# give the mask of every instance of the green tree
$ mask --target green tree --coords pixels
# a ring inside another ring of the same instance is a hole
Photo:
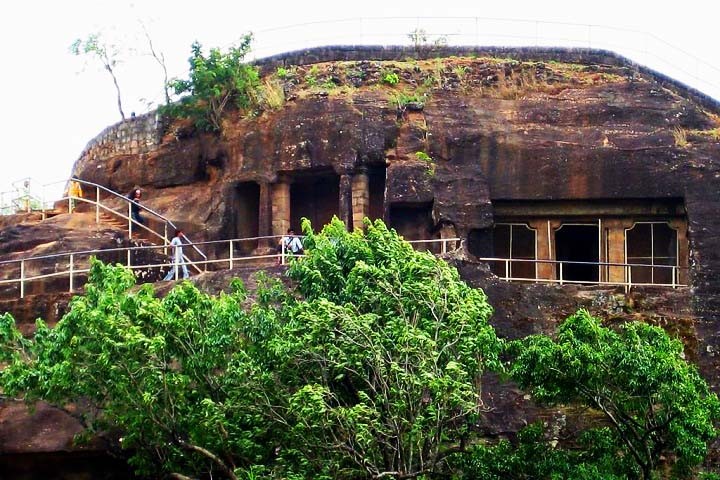
[[[7,364],[0,376],[3,394],[32,400],[43,399],[61,407],[72,402],[81,402],[88,432],[116,432],[119,444],[132,453],[131,462],[141,472],[184,478],[206,474],[233,479],[252,475],[279,478],[409,478],[443,470],[447,457],[472,443],[472,426],[483,411],[480,376],[486,368],[498,368],[501,345],[487,321],[491,311],[484,294],[461,281],[456,271],[428,253],[417,252],[380,222],[367,226],[367,234],[349,232],[336,220],[319,234],[308,232],[305,258],[295,260],[289,270],[291,286],[261,276],[252,299],[237,282],[232,293],[210,298],[187,283],[178,284],[163,300],[155,297],[151,284],[135,287],[132,272],[93,261],[85,295],[74,298],[69,312],[52,330],[39,321],[33,339],[23,339],[8,314],[0,318],[0,360]]]
[[[85,295],[73,298],[69,312],[52,330],[39,321],[33,340],[24,340],[16,331],[8,314],[0,320],[0,339],[3,343],[3,359],[10,362],[0,377],[4,394],[23,397],[30,402],[43,399],[61,407],[74,401],[86,406],[81,415],[90,435],[100,431],[118,432],[115,441],[132,454],[131,463],[143,474],[162,472],[190,475],[213,472],[234,479],[234,464],[258,453],[252,438],[255,433],[246,420],[247,409],[226,409],[228,381],[232,384],[234,396],[242,395],[235,385],[237,371],[228,363],[243,345],[240,331],[242,312],[240,305],[246,296],[238,284],[233,294],[210,298],[187,283],[178,286],[163,299],[157,299],[147,284],[132,292],[134,277],[131,271],[93,261]]]
[[[486,368],[498,369],[501,344],[487,320],[492,311],[483,292],[462,282],[456,270],[427,252],[418,252],[380,222],[366,225],[367,233],[349,233],[337,219],[316,236],[305,227],[307,257],[292,264],[288,275],[295,281],[301,300],[291,307],[289,321],[283,326],[282,349],[277,351],[278,358],[289,363],[285,370],[294,373],[288,409],[283,418],[309,457],[327,462],[332,457],[339,466],[352,465],[372,478],[410,478],[442,471],[449,454],[463,450],[473,437],[472,427],[486,408],[481,399],[481,376]]]
[[[203,54],[201,43],[195,42],[192,46],[192,55],[189,59],[190,67],[188,80],[173,80],[170,85],[175,94],[183,96],[179,101],[163,107],[161,111],[171,116],[192,119],[197,127],[206,131],[220,131],[222,127],[222,117],[229,104],[243,110],[253,106],[255,92],[259,84],[259,75],[256,67],[245,63],[244,58],[250,50],[252,36],[248,34],[242,38],[239,46],[232,46],[226,54],[217,48],[211,49],[208,55]]]
[[[582,433],[572,448],[564,448],[548,438],[540,423],[535,423],[521,430],[514,442],[504,439],[493,444],[487,443],[478,443],[471,448],[467,455],[459,456],[454,466],[464,480],[628,480],[627,472],[629,459],[617,455],[616,440],[609,429],[592,429]]]
[[[96,32],[88,35],[84,40],[79,38],[74,41],[70,47],[71,53],[77,56],[86,56],[92,58],[101,63],[102,67],[111,77],[117,93],[117,104],[119,112],[123,121],[125,120],[125,115],[122,106],[121,93],[116,73],[116,69],[120,61],[120,49],[118,45],[106,41],[100,33]]]
[[[515,356],[510,375],[541,404],[575,403],[585,405],[601,413],[608,422],[618,458],[628,458],[634,461],[634,467],[625,473],[630,477],[650,479],[662,458],[675,459],[676,471],[681,474],[703,461],[707,453],[707,445],[718,436],[712,423],[720,417],[720,403],[693,366],[684,359],[682,344],[670,338],[662,329],[638,322],[627,323],[616,330],[605,327],[585,310],[580,310],[561,325],[555,340],[539,334],[514,343],[512,350]]]

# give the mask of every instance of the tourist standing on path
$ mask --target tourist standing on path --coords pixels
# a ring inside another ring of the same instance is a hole
[[[140,207],[141,191],[138,187],[128,194],[128,198],[131,203],[131,216],[132,220],[144,226],[145,224],[144,218],[140,214]]]
[[[281,254],[281,258],[287,255],[302,255],[304,252],[303,246],[299,236],[297,236],[292,228],[287,230],[287,234],[282,237],[279,244],[277,248],[277,252]],[[278,263],[282,260],[279,258]]]
[[[171,280],[171,279],[179,277],[178,267],[182,265],[183,275],[183,279],[187,279],[189,276],[188,270],[182,252],[182,242],[181,238],[182,234],[182,230],[178,229],[170,243],[172,250],[172,256],[173,268],[171,268],[163,279],[163,281]]]
[[[68,190],[69,204],[69,213],[72,213],[74,211],[76,204],[76,199],[82,198],[83,194],[81,186],[79,182],[75,180],[71,180]]]

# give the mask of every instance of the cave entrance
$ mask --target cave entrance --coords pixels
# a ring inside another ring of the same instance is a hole
[[[416,204],[391,205],[389,216],[390,226],[407,241],[420,240],[426,240],[439,238],[438,232],[434,232],[434,223],[432,219],[432,202],[428,203]],[[424,243],[414,244],[415,250],[427,250],[436,253],[440,253],[440,245],[429,243],[425,244]]]
[[[600,252],[599,243],[599,226],[591,224],[563,224],[555,232],[555,245],[556,259],[560,262],[588,262],[586,263],[558,263],[556,267],[556,277],[562,281],[595,282],[599,281],[599,256]]]
[[[471,229],[468,234],[467,241],[467,249],[470,254],[476,257],[485,258],[495,257],[493,241],[493,229],[485,228],[487,229]]]
[[[333,216],[338,215],[339,205],[339,176],[332,173],[319,173],[312,175],[305,175],[294,178],[290,188],[291,217],[289,222],[296,233],[301,233],[301,219],[304,217],[309,219],[314,230],[318,231],[332,220]]]
[[[260,186],[254,182],[243,182],[238,184],[236,188],[235,222],[235,231],[234,233],[236,238],[250,238],[259,236],[259,217],[260,195]],[[248,255],[259,245],[257,239],[238,242],[235,245],[239,254]]]
[[[386,166],[373,166],[368,169],[369,189],[369,218],[373,220],[378,219],[384,219],[384,203],[386,179]]]

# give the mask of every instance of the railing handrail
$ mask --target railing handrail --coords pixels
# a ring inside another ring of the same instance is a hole
[[[146,206],[127,197],[127,196],[103,186],[96,183],[80,179],[75,177],[71,177],[67,182],[73,181],[77,181],[82,184],[92,186],[98,188],[127,202],[135,204],[139,206],[144,210],[148,212],[162,220],[175,229],[176,227],[173,222],[159,213]]]
[[[134,204],[158,218],[164,222],[169,226],[176,230],[177,226],[169,219],[145,205],[135,201],[120,193],[99,184],[75,177],[71,177],[68,181],[77,181],[82,184],[91,186],[98,188],[115,196],[130,204]],[[207,260],[207,256],[200,250],[195,245],[183,232],[183,236],[198,254]],[[154,231],[143,225],[142,226],[156,234],[162,238],[167,245],[170,241],[166,236]],[[129,219],[136,225],[139,225],[133,218]]]
[[[604,262],[597,261],[599,262],[576,261],[564,260],[542,259],[527,259],[511,258],[489,257],[478,257],[477,260],[484,262],[496,261],[497,262],[517,262],[555,264],[589,265],[593,266],[628,267],[655,267],[659,268],[690,269],[686,266],[674,265],[646,264],[630,263]]]
[[[20,294],[23,299],[25,282],[47,278],[60,277],[70,275],[70,292],[74,288],[73,275],[89,272],[88,268],[76,268],[74,261],[77,256],[117,252],[127,252],[129,261],[129,253],[134,251],[158,249],[163,249],[167,246],[155,245],[134,246],[61,253],[3,261],[0,264],[15,263],[20,263],[20,278],[0,280],[0,285],[20,283]],[[287,234],[279,235],[263,236],[207,241],[198,244],[208,244],[227,243],[229,247],[229,257],[210,260],[192,261],[185,258],[186,262],[195,266],[199,264],[205,265],[217,263],[229,263],[231,270],[234,261],[239,261],[257,259],[279,259],[279,264],[284,264],[287,257],[297,255],[285,249],[284,243],[277,242],[283,247],[280,252],[271,254],[261,255],[233,256],[233,245],[237,242],[255,241],[286,238]],[[25,276],[25,264],[32,260],[40,260],[59,257],[67,256],[70,263],[68,270],[52,272],[47,274],[32,276]],[[127,267],[131,269],[139,269],[154,268],[177,265],[177,262],[173,261],[169,263],[133,265],[128,264]],[[445,244],[460,241],[459,237],[447,239],[415,240],[411,243],[439,243]],[[292,237],[304,238],[304,235],[292,235]]]
[[[493,257],[478,257],[477,260],[484,262],[506,262],[558,264],[562,264],[620,267],[643,267],[670,268],[688,270],[688,266],[610,262],[594,262],[547,259],[528,259]],[[41,260],[72,255],[86,255],[103,252],[121,252],[165,248],[166,246],[151,245],[143,246],[136,246],[120,247],[104,249],[96,249],[75,251],[27,257],[16,259],[0,261],[0,266],[25,261]],[[232,242],[246,242],[264,240],[280,239],[288,235],[270,235],[266,236],[260,236],[213,240],[191,243],[185,243],[181,246],[209,245]],[[457,242],[463,240],[457,236],[452,238],[411,240],[406,241],[411,244],[444,243]],[[297,237],[304,238],[304,235],[293,235]]]
[[[20,295],[23,299],[25,288],[25,283],[34,280],[69,275],[70,292],[74,289],[73,275],[89,272],[87,268],[76,268],[76,257],[101,253],[128,252],[128,269],[139,269],[158,268],[167,266],[176,267],[178,262],[130,265],[130,252],[165,248],[167,246],[151,245],[148,246],[134,246],[69,252],[3,261],[0,264],[20,263],[20,278],[0,280],[0,285],[20,283]],[[203,245],[224,243],[228,244],[229,256],[210,260],[194,261],[184,259],[192,266],[227,263],[232,270],[234,262],[258,259],[278,259],[280,264],[285,264],[285,259],[293,254],[284,248],[284,244],[280,243],[283,248],[280,252],[271,254],[233,256],[233,244],[240,242],[281,239],[288,235],[272,235],[207,241],[197,243]],[[625,281],[605,280],[581,280],[546,278],[502,277],[506,280],[567,284],[582,284],[623,286],[627,289],[632,286],[683,287],[687,286],[675,280],[677,273],[673,273],[673,283],[661,283],[633,282],[631,277]],[[560,264],[562,269],[562,264],[585,265],[631,268],[635,267],[658,268],[669,268],[676,272],[690,268],[677,265],[634,264],[611,262],[591,262],[544,259],[511,259],[495,257],[481,257],[477,259],[484,262],[497,261],[506,263],[522,262]],[[25,275],[27,261],[60,257],[68,255],[70,264],[68,270],[29,277]],[[461,239],[456,238],[425,239],[408,241],[412,244],[441,244],[443,253],[447,251],[447,245],[454,243],[456,248]]]

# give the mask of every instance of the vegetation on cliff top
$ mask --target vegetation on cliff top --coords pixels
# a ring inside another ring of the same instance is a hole
[[[487,443],[479,426],[488,408],[482,393],[485,371],[503,372],[503,343],[488,322],[492,311],[483,292],[465,285],[454,268],[427,253],[417,252],[380,222],[367,225],[367,232],[350,233],[337,220],[317,234],[307,230],[306,256],[289,266],[289,286],[262,276],[252,298],[238,281],[230,293],[211,298],[186,282],[175,287],[163,300],[156,297],[150,284],[134,289],[134,276],[123,268],[93,263],[85,295],[74,298],[69,313],[51,330],[40,321],[34,339],[23,339],[8,314],[0,317],[0,360],[7,364],[0,376],[3,394],[32,400],[43,399],[60,406],[80,400],[89,435],[104,430],[132,455],[130,461],[140,472],[185,478],[209,475],[226,478],[598,478],[609,471],[618,478],[649,478],[643,460],[630,449],[650,448],[655,472],[659,454],[686,472],[704,458],[706,443],[716,435],[710,422],[718,417],[718,400],[682,357],[681,348],[661,330],[633,324],[614,333],[581,311],[562,326],[556,341],[540,335],[512,344],[510,373],[540,401],[580,403],[620,420],[585,433],[585,448],[576,451],[564,450],[537,425],[521,435],[519,445]],[[626,441],[636,430],[643,438]]]
[[[248,34],[243,37],[239,45],[230,47],[226,53],[217,48],[211,48],[208,54],[203,54],[201,43],[195,42],[192,46],[192,54],[189,60],[189,78],[173,80],[170,85],[175,94],[181,96],[180,100],[166,105],[160,108],[161,113],[174,117],[190,118],[198,129],[206,131],[220,131],[222,127],[222,118],[229,106],[242,110],[250,108],[253,103],[254,93],[260,84],[258,70],[244,60],[250,49],[252,36]]]

